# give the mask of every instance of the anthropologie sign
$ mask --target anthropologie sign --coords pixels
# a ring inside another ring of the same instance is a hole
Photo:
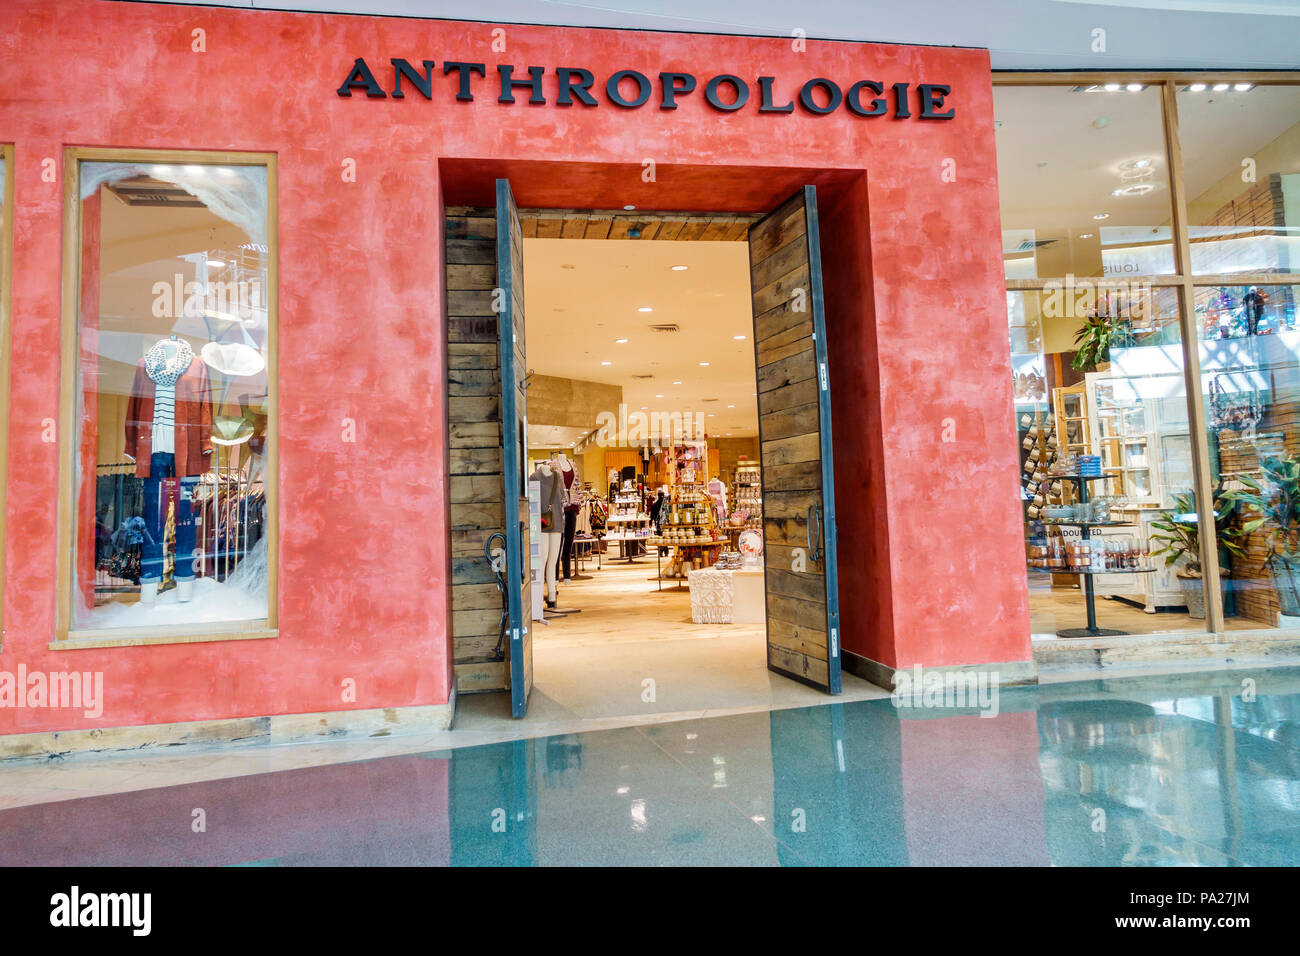
[[[827,115],[843,109],[856,116],[947,120],[954,117],[956,109],[944,107],[952,89],[947,84],[896,82],[888,84],[861,78],[845,88],[831,79],[815,77],[797,86],[778,84],[775,76],[758,76],[751,81],[733,74],[719,73],[702,82],[691,72],[660,72],[655,79],[635,69],[618,70],[599,82],[591,70],[564,66],[552,70],[554,99],[547,100],[547,69],[537,65],[519,69],[509,64],[496,65],[494,81],[487,80],[488,68],[484,63],[445,61],[441,68],[448,95],[454,87],[457,102],[473,102],[476,95],[496,95],[497,103],[515,104],[517,95],[534,105],[598,107],[604,102],[623,109],[637,109],[653,102],[662,110],[676,110],[683,99],[699,94],[712,109],[726,113],[749,108],[766,114],[791,114],[797,106],[810,115]],[[418,68],[406,59],[390,59],[391,83],[386,89],[363,58],[356,58],[336,94],[349,99],[355,92],[373,99],[386,98],[403,99],[409,90],[428,100],[435,99],[436,62],[424,59]]]

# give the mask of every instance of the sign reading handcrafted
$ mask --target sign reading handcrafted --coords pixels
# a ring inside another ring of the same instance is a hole
[[[797,90],[777,91],[775,76],[756,77],[756,92],[746,80],[733,74],[717,74],[703,84],[702,96],[710,107],[720,112],[735,112],[748,106],[755,91],[759,113],[788,114],[794,112],[796,100],[803,111],[815,115],[828,115],[842,108],[857,116],[948,120],[955,116],[954,108],[943,109],[951,87],[943,84],[895,82],[887,86],[875,80],[858,80],[845,89],[828,78],[807,79]],[[563,67],[552,70],[556,83],[553,105],[567,107],[579,103],[590,108],[601,105],[592,87],[602,90],[604,100],[622,109],[639,109],[654,98],[661,110],[676,110],[681,99],[701,92],[698,77],[688,72],[659,72],[657,81],[633,69],[616,70],[599,87],[592,71],[581,68]],[[425,59],[420,70],[404,59],[391,59],[392,85],[386,91],[363,58],[357,58],[337,92],[340,98],[363,92],[368,98],[404,98],[408,88],[431,101],[434,95],[435,61]],[[496,66],[497,82],[491,88],[499,103],[514,104],[517,92],[533,105],[548,104],[544,89],[545,67],[531,65],[516,75],[514,66],[502,64]],[[455,75],[456,101],[473,103],[476,86],[481,93],[488,84],[486,64],[449,61],[442,63],[442,77]]]

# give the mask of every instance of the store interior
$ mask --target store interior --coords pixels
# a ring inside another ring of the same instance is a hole
[[[1186,88],[1177,92],[1193,274],[1211,277],[1195,289],[1193,355],[1199,359],[1205,420],[1189,421],[1178,288],[1158,281],[1175,273],[1170,175],[1163,137],[1159,91],[1140,84],[998,89],[995,103],[1008,308],[1032,628],[1035,642],[1089,637],[1088,603],[1101,637],[1205,631],[1204,549],[1217,549],[1226,630],[1296,626],[1300,610],[1288,573],[1278,571],[1275,553],[1289,549],[1290,523],[1274,520],[1296,485],[1286,477],[1300,451],[1300,424],[1293,409],[1300,386],[1300,340],[1295,285],[1253,285],[1246,276],[1291,271],[1300,254],[1300,90],[1244,84]],[[1193,496],[1194,432],[1206,438],[1218,533],[1203,543]]]
[[[729,670],[729,679],[767,684],[761,523],[762,497],[748,247],[744,241],[656,241],[525,238],[524,253],[528,377],[528,473],[538,528],[532,554],[535,682],[539,692],[591,665],[595,654],[625,676],[628,690],[640,691],[647,666],[670,649],[688,679],[706,682]]]

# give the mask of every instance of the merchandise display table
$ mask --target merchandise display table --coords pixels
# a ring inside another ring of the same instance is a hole
[[[690,570],[688,578],[691,600],[692,623],[761,623],[765,620],[764,587],[764,573],[762,569],[745,569],[729,570],[707,568]]]

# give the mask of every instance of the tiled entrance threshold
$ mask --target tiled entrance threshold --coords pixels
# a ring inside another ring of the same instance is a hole
[[[0,769],[0,791],[11,807],[0,811],[0,864],[262,865],[371,864],[565,864],[1212,865],[1300,863],[1300,668],[1207,671],[1002,689],[993,716],[934,707],[900,708],[885,698],[677,720],[447,749],[431,740],[393,738],[163,756],[14,764]]]

